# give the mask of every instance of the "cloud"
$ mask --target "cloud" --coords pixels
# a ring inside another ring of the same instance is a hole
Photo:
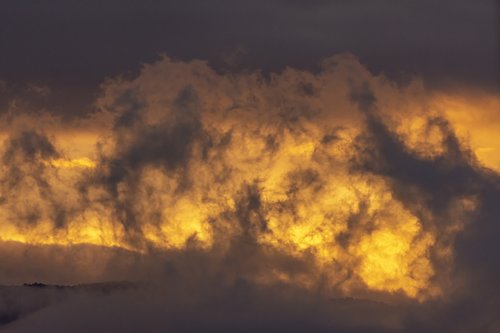
[[[298,331],[393,332],[492,331],[499,325],[495,318],[498,270],[493,268],[497,259],[498,173],[478,155],[468,139],[454,130],[461,121],[449,116],[435,96],[417,79],[402,87],[384,76],[371,74],[356,57],[346,54],[324,60],[318,73],[290,68],[268,76],[255,72],[217,72],[204,61],[180,62],[167,57],[143,67],[134,79],[107,79],[95,104],[97,111],[84,119],[67,119],[47,113],[4,114],[10,125],[4,129],[1,179],[2,251],[2,284],[37,280],[59,284],[88,283],[105,280],[141,281],[141,290],[78,297],[59,304],[50,302],[40,311],[8,325],[13,332],[28,332],[35,327],[56,331],[82,329],[83,318],[91,318],[96,331],[117,328],[134,330],[141,323],[158,330],[232,330],[246,326],[249,331]],[[74,145],[62,144],[72,128],[99,133]],[[106,308],[126,315],[126,327],[113,315],[95,313]],[[72,318],[69,322],[55,320],[64,313]],[[71,163],[86,158],[93,163]]]
[[[67,117],[77,117],[92,112],[92,104],[98,85],[104,77],[119,75],[134,76],[139,70],[139,64],[156,60],[159,54],[166,53],[177,59],[208,59],[218,70],[229,69],[251,70],[262,69],[266,72],[277,72],[288,66],[317,69],[316,64],[322,59],[334,53],[353,52],[375,73],[383,73],[403,83],[409,81],[414,74],[422,75],[429,86],[452,86],[458,82],[487,87],[492,91],[498,88],[498,6],[495,0],[472,2],[467,0],[441,1],[437,4],[428,0],[413,2],[378,0],[252,1],[219,0],[216,5],[201,0],[148,2],[106,0],[102,1],[87,1],[84,6],[74,6],[71,2],[57,1],[41,4],[33,0],[23,2],[8,1],[0,19],[2,31],[7,31],[0,79],[12,83],[7,99],[23,96],[24,103],[30,100],[24,91],[27,85],[48,86],[53,93],[43,99],[30,97],[36,106],[47,108]],[[240,63],[228,62],[225,50],[242,47],[247,51],[244,57],[239,57]]]

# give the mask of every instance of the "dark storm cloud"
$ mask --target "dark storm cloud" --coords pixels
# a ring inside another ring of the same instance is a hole
[[[376,73],[384,72],[403,81],[413,74],[423,75],[432,86],[449,80],[472,83],[492,87],[498,83],[498,63],[499,15],[495,0],[423,1],[362,0],[352,1],[335,0],[307,1],[296,0],[242,1],[223,0],[156,1],[57,1],[43,2],[28,0],[3,2],[0,18],[0,38],[2,45],[0,68],[0,78],[21,88],[23,83],[45,84],[53,88],[53,93],[43,104],[64,113],[75,112],[76,107],[91,103],[96,86],[105,76],[130,73],[136,70],[140,63],[153,61],[161,52],[180,59],[207,59],[219,69],[256,68],[275,71],[287,66],[302,67],[314,67],[324,58],[340,52],[353,52]]]

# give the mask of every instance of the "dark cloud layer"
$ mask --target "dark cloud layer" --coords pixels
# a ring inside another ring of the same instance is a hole
[[[106,76],[130,73],[136,70],[140,63],[153,61],[161,52],[183,60],[206,59],[221,70],[248,68],[276,71],[288,66],[313,68],[324,58],[340,52],[353,52],[373,71],[387,74],[404,82],[412,75],[424,75],[427,83],[434,86],[452,82],[470,83],[490,87],[498,87],[499,70],[498,66],[499,12],[496,0],[396,1],[392,0],[270,1],[146,1],[54,1],[9,1],[4,2],[0,16],[0,38],[2,45],[0,68],[0,79],[9,83],[11,91],[20,94],[26,84],[40,84],[50,86],[53,91],[42,104],[64,113],[73,112],[91,103],[96,86]]]

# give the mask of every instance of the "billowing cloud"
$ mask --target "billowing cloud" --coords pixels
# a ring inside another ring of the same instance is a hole
[[[202,61],[180,62],[167,57],[143,67],[134,79],[108,79],[102,86],[95,113],[76,119],[66,119],[47,113],[8,112],[2,117],[8,125],[3,127],[0,220],[4,272],[0,276],[4,284],[43,279],[48,283],[69,284],[114,280],[143,281],[138,295],[128,293],[71,300],[69,305],[96,319],[96,325],[107,325],[109,318],[95,314],[94,304],[122,310],[140,323],[154,316],[150,326],[180,332],[189,330],[188,317],[197,316],[194,330],[232,330],[241,326],[254,330],[342,330],[346,332],[493,331],[500,325],[495,318],[498,270],[493,269],[497,254],[499,180],[496,142],[488,143],[490,154],[484,154],[485,141],[474,128],[467,132],[461,108],[486,100],[481,111],[492,122],[474,118],[472,122],[492,131],[499,128],[494,114],[500,98],[493,94],[459,94],[429,91],[417,77],[405,86],[368,71],[354,56],[346,54],[324,60],[318,73],[290,68],[268,76],[255,72],[219,73]],[[39,324],[53,331],[69,329],[51,318],[67,311],[56,304],[30,318],[11,323],[13,331],[26,332]],[[175,309],[162,320],[159,308]]]

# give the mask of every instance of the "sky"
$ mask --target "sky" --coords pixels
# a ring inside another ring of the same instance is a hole
[[[309,1],[281,0],[261,1],[199,0],[177,1],[61,1],[57,0],[44,3],[37,1],[12,1],[6,0],[1,14],[0,39],[2,43],[0,74],[14,93],[31,84],[57,87],[47,102],[52,109],[73,114],[84,105],[88,108],[95,98],[96,88],[103,78],[136,73],[142,64],[155,61],[161,53],[180,60],[200,59],[209,61],[215,68],[222,70],[258,69],[266,72],[283,70],[286,66],[315,69],[321,60],[337,53],[348,52],[355,54],[373,73],[384,73],[403,83],[415,75],[422,75],[430,86],[446,86],[457,82],[477,85],[493,89],[498,87],[498,6],[495,0],[422,1],[400,0]]]
[[[499,332],[500,326],[499,249],[500,235],[500,4],[491,0],[309,0],[72,1],[5,1],[0,14],[0,327],[8,332],[112,332],[441,332]]]

